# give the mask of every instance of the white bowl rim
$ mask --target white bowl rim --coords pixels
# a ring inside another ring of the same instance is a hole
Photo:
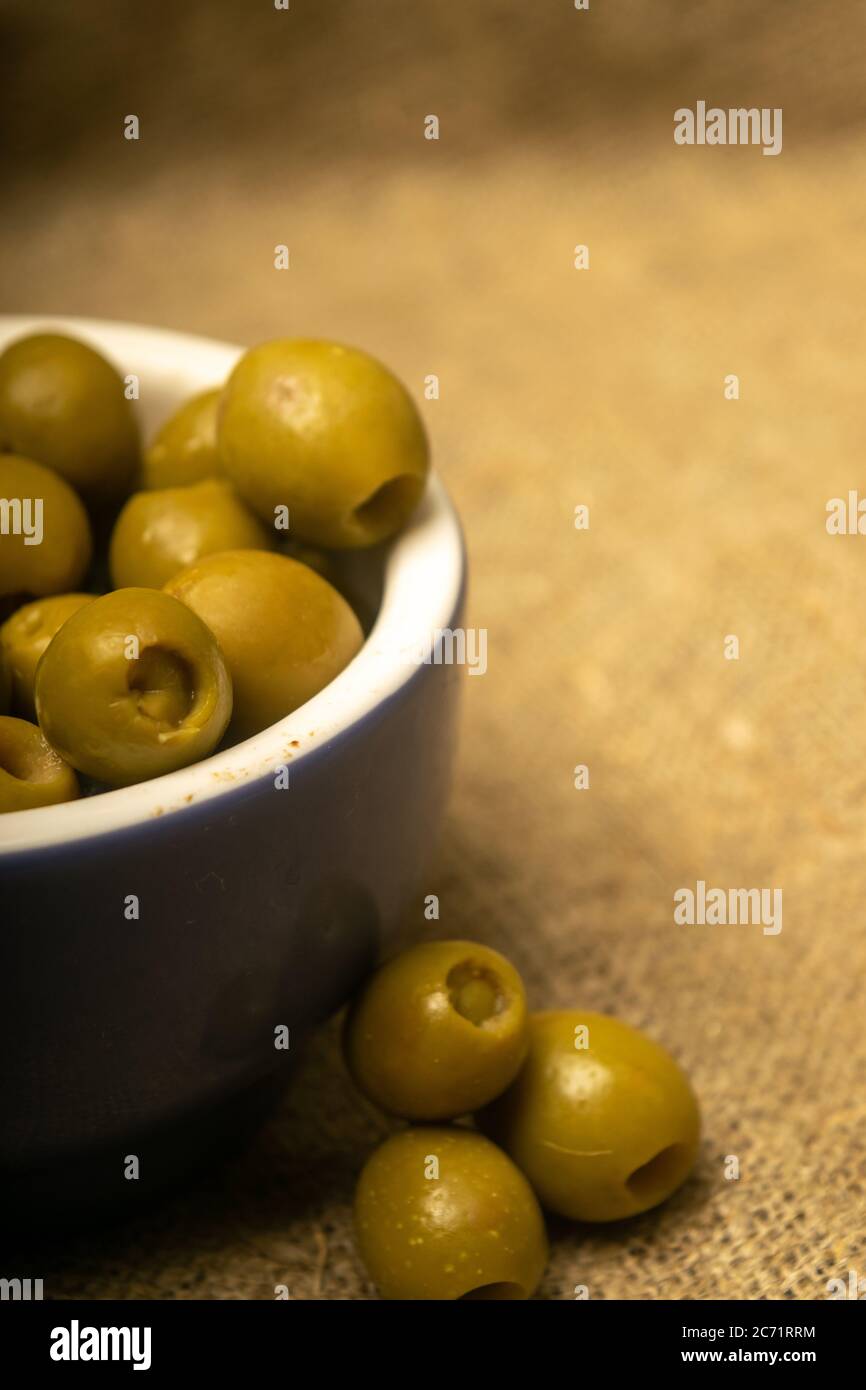
[[[0,815],[0,857],[79,841],[144,824],[213,802],[262,777],[274,778],[277,768],[291,767],[340,736],[406,685],[433,650],[436,634],[450,627],[461,602],[465,580],[465,555],[459,519],[441,481],[433,471],[422,502],[405,530],[390,544],[386,558],[382,603],[363,648],[339,676],[309,702],[260,734],[196,764],[153,780],[58,805]],[[185,378],[176,398],[220,384],[244,349],[218,340],[138,324],[77,317],[0,315],[0,347],[30,332],[57,330],[90,342],[126,371],[165,380],[167,361],[173,375]]]

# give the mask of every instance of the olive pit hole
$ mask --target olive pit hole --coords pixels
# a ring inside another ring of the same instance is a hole
[[[37,783],[50,780],[56,773],[56,759],[42,740],[29,738],[25,741],[0,737],[0,770],[19,781]]]
[[[469,961],[463,961],[452,967],[446,979],[450,1003],[457,1013],[476,1026],[481,1026],[506,1008],[508,1002],[500,981],[493,971]]]
[[[137,695],[137,705],[140,713],[158,723],[178,727],[190,712],[194,699],[194,681],[192,669],[186,659],[176,652],[157,646],[151,646],[141,651],[138,660],[130,665],[129,689]]]
[[[420,494],[421,479],[411,474],[397,476],[384,483],[353,511],[354,519],[364,531],[376,535],[385,535],[397,528],[414,505]]]
[[[681,1168],[684,1146],[680,1144],[672,1144],[662,1149],[649,1160],[634,1171],[626,1181],[626,1186],[631,1194],[640,1202],[650,1201],[658,1198],[674,1187]]]
[[[482,1300],[516,1300],[523,1299],[524,1295],[521,1285],[511,1282],[504,1281],[491,1283],[477,1287],[460,1296],[459,1301]]]
[[[19,780],[31,780],[33,772],[31,761],[26,750],[5,744],[0,747],[0,770]]]

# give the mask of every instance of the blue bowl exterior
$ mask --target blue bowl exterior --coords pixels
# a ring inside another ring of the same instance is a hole
[[[107,835],[6,858],[0,867],[0,995],[0,1173],[8,1195],[35,1173],[87,1165],[88,1154],[111,1154],[119,1177],[124,1155],[144,1136],[218,1110],[243,1093],[265,1092],[284,1074],[303,1035],[343,1004],[388,944],[414,893],[417,924],[423,924],[423,872],[443,817],[455,749],[461,668],[447,665],[419,666],[403,687],[339,736],[290,763],[290,788],[278,791],[269,777],[244,785],[219,797]],[[290,1030],[289,1052],[276,1050],[274,1029],[284,1023]],[[131,893],[140,900],[140,920],[126,920],[124,904]],[[460,622],[462,598],[451,624]]]

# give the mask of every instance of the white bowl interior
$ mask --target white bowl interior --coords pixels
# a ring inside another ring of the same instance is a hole
[[[304,706],[256,736],[185,769],[131,787],[110,791],[74,802],[0,816],[0,853],[41,847],[115,830],[225,795],[244,781],[274,773],[274,768],[297,761],[339,734],[410,679],[423,654],[431,652],[437,631],[449,626],[463,582],[464,555],[459,524],[441,481],[434,473],[411,523],[387,548],[381,605],[364,647],[341,675]],[[136,373],[140,383],[139,411],[145,440],[184,397],[222,383],[244,349],[216,341],[148,327],[90,319],[0,316],[0,347],[29,332],[57,330],[91,343],[108,357],[123,374]]]

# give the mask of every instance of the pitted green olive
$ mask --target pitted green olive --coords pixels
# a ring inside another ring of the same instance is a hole
[[[61,334],[39,333],[14,341],[0,356],[0,449],[22,454],[55,470],[89,501],[100,502],[122,498],[132,484],[139,460],[138,426],[123,378],[101,354],[81,341]]]
[[[21,600],[75,589],[84,576],[91,559],[92,539],[87,513],[75,492],[56,472],[31,459],[12,454],[0,454],[0,596],[18,596]]]
[[[274,544],[274,537],[240,499],[231,485],[222,479],[208,479],[189,486],[138,492],[127,501],[116,522],[111,539],[109,556],[112,580],[116,587],[161,587],[176,574],[207,556],[224,550],[255,549],[265,550]]]
[[[94,599],[94,595],[82,593],[67,593],[54,595],[23,605],[0,627],[0,652],[7,660],[12,682],[12,697],[15,708],[28,719],[35,718],[34,694],[36,670],[41,657],[58,630],[69,617]]]
[[[37,726],[24,720],[2,715],[0,719],[0,813],[32,809],[76,799],[79,793],[78,782],[74,772],[48,743]]]
[[[125,785],[169,772],[206,757],[219,743],[231,714],[231,681],[216,639],[206,625],[185,605],[159,590],[129,587],[99,597],[66,620],[46,650],[37,668],[35,696],[38,720],[48,740],[74,768],[110,785]]]
[[[533,1192],[520,1171],[499,1148],[479,1134],[464,1128],[422,1126],[394,1134],[371,1155],[358,1180],[355,1203],[355,1222],[360,1253],[382,1296],[388,1299],[430,1300],[516,1300],[530,1297],[542,1277],[547,1257],[547,1242],[542,1215]]]
[[[7,653],[0,642],[0,715],[5,715],[9,708],[11,701],[12,678]]]
[[[541,1013],[530,1016],[528,1058],[513,1084],[478,1117],[483,1129],[506,1149],[530,1181],[544,1206],[564,1216],[585,1221],[611,1221],[638,1214],[662,1202],[684,1181],[694,1164],[698,1150],[700,1118],[697,1102],[686,1076],[668,1052],[646,1036],[614,1017],[573,1010]]]
[[[429,466],[429,450],[421,416],[405,388],[387,368],[364,352],[326,341],[280,340],[255,347],[244,355],[229,378],[220,403],[218,431],[219,453],[226,472],[240,493],[270,526],[279,507],[289,508],[290,534],[302,541],[337,549],[369,546],[389,537],[402,527],[422,496]]]
[[[143,456],[142,487],[149,489],[162,489],[194,484],[223,473],[217,449],[217,409],[222,389],[214,389],[196,395],[186,401],[162,426]]]
[[[234,710],[230,734],[243,739],[282,719],[332,681],[360,649],[364,636],[352,608],[330,584],[306,566],[283,555],[252,550],[234,550],[206,557],[193,567],[174,576],[164,589],[189,606],[214,633],[226,658],[234,689]]]
[[[527,1014],[523,985],[514,967],[500,953],[477,943],[457,940],[422,943],[393,957],[372,976],[350,1010],[345,1027],[345,1056],[354,1081],[372,1101],[391,1113],[410,1119],[437,1120],[460,1117],[488,1103],[513,1081],[527,1051]]]

